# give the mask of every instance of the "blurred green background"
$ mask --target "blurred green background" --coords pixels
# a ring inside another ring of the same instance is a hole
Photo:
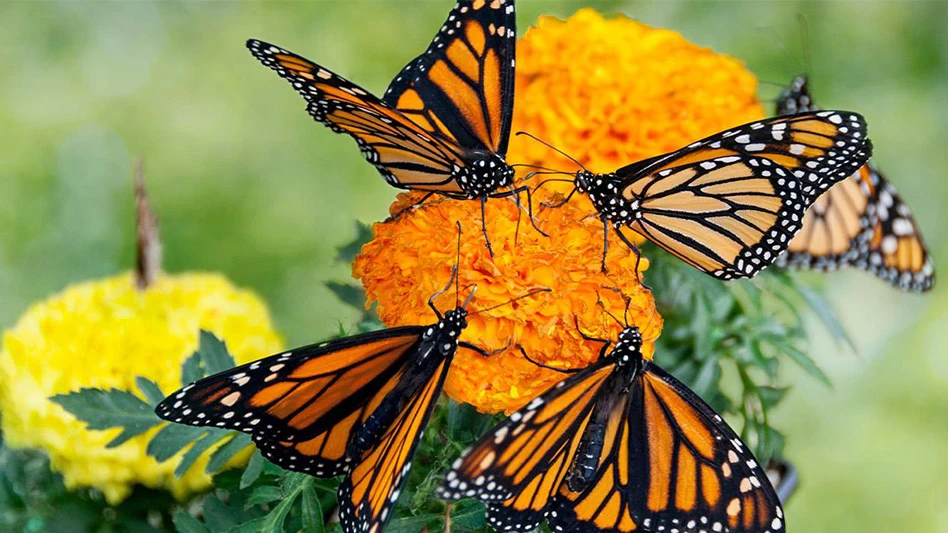
[[[290,346],[314,341],[356,321],[357,313],[334,298],[324,282],[349,280],[349,266],[335,261],[335,248],[355,237],[354,219],[370,222],[383,217],[394,194],[349,141],[313,123],[298,96],[248,55],[242,44],[249,36],[271,41],[310,57],[379,93],[406,61],[424,49],[449,8],[451,1],[346,1],[315,2],[87,3],[17,2],[0,4],[0,325],[9,328],[29,304],[74,282],[124,271],[133,265],[132,157],[144,157],[151,196],[160,218],[168,271],[215,270],[263,295]],[[788,436],[787,454],[799,467],[802,485],[787,509],[793,531],[948,532],[948,293],[941,284],[927,296],[904,295],[860,272],[810,278],[824,284],[858,346],[858,354],[834,344],[815,322],[811,354],[835,381],[830,390],[787,363],[781,381],[795,388],[772,422]],[[527,1],[518,4],[521,33],[541,14],[567,16],[586,4],[680,31],[694,42],[742,58],[761,79],[782,84],[803,71],[807,49],[813,90],[820,105],[860,110],[869,119],[878,162],[913,208],[938,265],[948,265],[948,234],[938,215],[948,200],[948,109],[948,10],[944,2],[580,2]],[[810,35],[803,46],[798,15],[805,15]],[[780,89],[764,84],[760,98],[773,99]]]

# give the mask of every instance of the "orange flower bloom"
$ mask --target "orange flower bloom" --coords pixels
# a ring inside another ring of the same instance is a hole
[[[595,172],[610,172],[627,164],[681,148],[704,137],[765,116],[756,95],[757,79],[738,60],[691,43],[675,31],[653,28],[623,16],[607,20],[592,8],[584,8],[565,21],[545,16],[518,41],[516,95],[513,129],[530,132],[575,157]],[[542,145],[522,136],[511,138],[507,161],[570,168],[575,166]]]
[[[533,359],[554,366],[580,369],[596,359],[601,345],[583,340],[575,324],[592,336],[613,340],[622,328],[605,310],[621,319],[625,306],[622,296],[606,287],[617,287],[631,299],[628,321],[643,330],[645,357],[651,358],[663,325],[652,296],[639,282],[634,257],[611,231],[606,273],[601,272],[602,227],[589,200],[578,195],[558,210],[540,207],[541,202],[559,198],[564,188],[543,187],[534,197],[537,222],[551,237],[538,235],[523,212],[518,231],[518,211],[513,201],[496,199],[487,202],[486,225],[496,255],[491,259],[482,236],[479,201],[435,200],[392,221],[374,225],[374,239],[365,245],[353,265],[353,275],[364,284],[369,302],[377,301],[380,318],[388,326],[432,323],[434,319],[426,300],[445,285],[457,255],[455,221],[461,221],[463,232],[458,270],[461,286],[478,285],[467,327],[461,338],[497,355],[487,358],[460,353],[455,359],[444,388],[451,397],[488,412],[512,412],[564,377],[561,373],[538,367],[525,359],[515,345],[521,345]],[[520,40],[517,61],[517,90],[513,129],[531,132],[575,156],[593,170],[608,171],[641,159],[682,147],[704,136],[764,116],[754,95],[757,80],[736,61],[690,43],[674,32],[651,28],[623,17],[607,21],[593,10],[583,9],[565,22],[545,17]],[[570,169],[568,161],[526,137],[512,137],[507,161]],[[541,287],[552,290],[477,315],[477,310],[495,306]],[[419,194],[401,194],[391,208],[392,214],[419,199]],[[442,311],[454,307],[453,290],[435,300]],[[640,269],[646,271],[649,261],[643,256]]]

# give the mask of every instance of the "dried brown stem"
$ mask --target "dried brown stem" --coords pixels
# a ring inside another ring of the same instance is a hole
[[[162,251],[157,218],[151,209],[144,183],[143,161],[137,158],[134,163],[135,169],[135,189],[137,224],[137,249],[135,283],[138,290],[144,290],[153,284],[161,269],[161,259]]]

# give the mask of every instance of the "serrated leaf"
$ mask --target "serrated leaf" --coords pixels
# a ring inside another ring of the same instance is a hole
[[[174,473],[176,477],[182,477],[200,457],[204,453],[216,443],[224,437],[228,435],[228,432],[220,429],[208,429],[206,434],[201,437],[186,451]]]
[[[179,509],[172,517],[175,528],[178,533],[209,533],[209,530],[195,518],[185,511]]]
[[[263,517],[257,518],[241,524],[231,529],[228,533],[262,533],[266,532],[283,533],[281,524],[279,530],[275,530],[271,527],[268,529],[270,525],[269,520],[269,515]]]
[[[183,362],[182,367],[181,379],[182,385],[186,385],[203,378],[205,374],[201,367],[200,351],[196,351]]]
[[[828,377],[818,366],[815,361],[802,351],[788,344],[780,344],[774,346],[787,355],[809,374],[819,380],[827,386],[832,388],[832,383]]]
[[[306,533],[323,533],[325,528],[322,508],[311,484],[310,486],[301,492],[301,508],[302,530]]]
[[[283,492],[280,487],[272,485],[262,485],[258,487],[255,487],[247,498],[245,504],[247,508],[254,506],[267,504],[279,500],[283,498]]]
[[[155,461],[162,462],[168,460],[207,431],[207,428],[189,426],[171,423],[167,425],[159,430],[151,439],[145,452],[157,460]]]
[[[203,368],[207,375],[213,375],[233,368],[235,364],[234,360],[226,348],[226,344],[209,331],[201,330],[200,337],[199,352]]]
[[[122,427],[121,433],[105,445],[110,448],[118,446],[130,439],[144,433],[163,421],[153,412],[153,408],[130,392],[112,389],[106,390],[85,388],[75,392],[51,397],[50,399],[64,408],[79,420],[85,423],[90,430],[101,430]]]
[[[360,221],[356,221],[356,235],[353,240],[349,243],[339,248],[337,254],[337,261],[344,263],[352,263],[361,250],[364,244],[372,240],[373,234],[371,226]]]
[[[364,312],[365,308],[365,293],[363,289],[350,284],[329,281],[325,283],[326,287],[341,301],[346,304],[359,310]]]
[[[232,533],[248,533],[252,532],[269,533],[283,533],[283,525],[291,509],[301,492],[301,488],[305,482],[304,477],[309,479],[311,484],[313,478],[295,473],[288,473],[285,478],[284,486],[279,497],[280,503],[276,505],[270,513],[260,519],[252,521],[254,529],[246,529],[244,524],[232,530]]]
[[[241,476],[239,488],[244,489],[250,486],[259,478],[263,471],[266,461],[258,450],[253,453],[246,468]]]
[[[385,529],[386,533],[417,533],[427,527],[429,531],[441,531],[443,528],[443,516],[431,514],[423,515],[394,519],[390,523]]]
[[[135,379],[137,388],[144,395],[147,402],[153,407],[162,401],[166,397],[156,383],[142,376],[137,376]]]
[[[242,433],[235,433],[231,439],[213,453],[209,461],[205,470],[209,474],[213,474],[219,471],[234,456],[252,444],[250,435]]]

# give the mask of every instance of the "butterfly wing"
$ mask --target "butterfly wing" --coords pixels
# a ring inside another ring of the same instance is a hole
[[[446,499],[473,497],[487,502],[488,523],[498,531],[529,531],[537,527],[546,515],[548,505],[567,473],[583,432],[603,388],[614,368],[613,364],[595,364],[558,384],[496,426],[467,451],[454,463],[438,493],[439,497]]]
[[[909,208],[888,181],[871,166],[866,165],[877,181],[877,194],[872,200],[875,221],[871,229],[872,233],[867,249],[861,249],[859,255],[850,260],[851,264],[867,270],[888,281],[901,289],[913,291],[926,291],[931,289],[934,283],[934,269],[931,259]]]
[[[258,60],[287,80],[308,102],[307,111],[318,121],[338,133],[344,133],[354,138],[366,159],[376,167],[390,185],[400,188],[441,192],[446,194],[460,193],[461,189],[451,174],[454,168],[463,164],[462,155],[464,151],[455,141],[434,134],[357,85],[326,69],[284,49],[258,40],[248,40],[247,47]]]
[[[424,332],[422,327],[402,327],[364,334],[310,346],[262,359],[197,381],[172,394],[155,408],[161,418],[178,423],[238,430],[254,435],[264,455],[282,467],[325,477],[338,475],[348,470],[346,451],[356,432],[375,410],[389,392],[400,382]]]
[[[776,118],[750,124],[705,139],[677,152],[628,166],[616,172],[621,195],[635,206],[636,216],[628,226],[693,266],[722,279],[751,277],[776,260],[799,229],[806,210],[821,191],[850,175],[868,159],[871,151],[862,117],[853,113],[829,111]]]
[[[431,133],[453,140],[462,147],[506,154],[514,100],[514,65],[516,41],[516,20],[513,0],[460,0],[426,51],[407,65],[396,77],[386,92],[383,101],[399,110]]]
[[[568,484],[563,485],[554,503],[550,521],[554,531],[588,533],[630,533],[634,531],[729,531],[733,533],[781,532],[785,530],[783,512],[768,479],[744,444],[714,411],[685,386],[653,364],[647,363],[646,369],[639,373],[622,402],[618,402],[607,426],[602,456],[594,479],[579,492],[573,492]]]

